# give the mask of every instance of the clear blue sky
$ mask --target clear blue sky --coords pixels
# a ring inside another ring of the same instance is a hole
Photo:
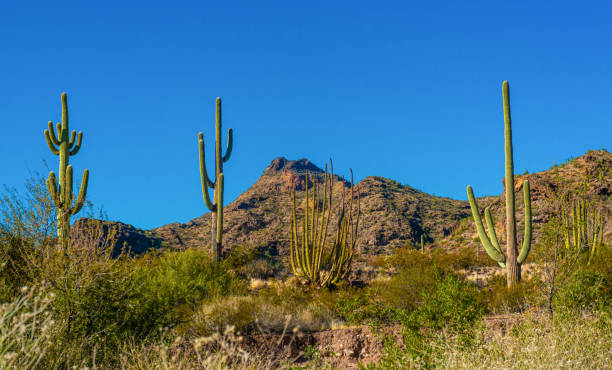
[[[48,150],[42,133],[48,121],[61,119],[60,92],[68,92],[71,129],[84,132],[83,149],[70,160],[79,178],[86,167],[91,171],[88,199],[105,209],[110,218],[146,228],[190,220],[204,213],[198,167],[197,132],[204,133],[211,167],[215,97],[224,98],[224,142],[229,126],[235,131],[234,153],[225,167],[227,204],[253,184],[274,157],[308,158],[320,166],[332,156],[338,173],[348,175],[351,166],[359,180],[370,175],[383,176],[434,194],[466,200],[465,187],[471,183],[478,196],[501,193],[504,164],[501,82],[510,80],[516,173],[539,171],[589,150],[612,147],[612,7],[606,2],[446,1],[327,1],[104,1],[13,1],[0,4],[0,98],[2,110],[2,133],[0,182],[21,190],[29,171],[44,171],[43,158],[57,171],[57,158]]]

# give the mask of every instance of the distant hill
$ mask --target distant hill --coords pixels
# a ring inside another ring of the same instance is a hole
[[[369,176],[356,185],[361,198],[361,212],[359,248],[365,256],[391,252],[394,248],[408,244],[416,245],[422,233],[427,244],[449,248],[464,246],[476,246],[477,240],[468,202],[430,195],[387,178]],[[296,188],[298,201],[303,201],[305,185],[304,173],[309,170],[321,183],[323,170],[306,159],[293,161],[280,157],[273,160],[256,182],[233,202],[224,208],[224,248],[244,244],[268,250],[270,255],[288,255],[291,205],[291,189]],[[539,235],[538,227],[549,218],[550,212],[547,201],[552,191],[584,189],[589,196],[600,199],[608,210],[612,210],[612,154],[604,150],[592,151],[555,168],[538,173],[516,176],[515,181],[516,202],[518,211],[518,230],[522,230],[523,222],[522,184],[525,179],[530,180],[536,242]],[[186,223],[173,223],[150,230],[141,230],[122,223],[104,222],[105,226],[116,226],[119,231],[118,248],[125,243],[136,254],[158,247],[187,248],[209,248],[210,232],[210,212]],[[479,198],[480,209],[490,205],[498,230],[498,235],[504,235],[504,200],[503,195]],[[335,176],[335,203],[339,199],[342,187],[348,189],[351,184]],[[606,226],[607,239],[612,233],[612,225],[609,221]],[[72,227],[79,227],[85,220],[81,219]],[[472,183],[473,188],[478,192],[478,183]]]

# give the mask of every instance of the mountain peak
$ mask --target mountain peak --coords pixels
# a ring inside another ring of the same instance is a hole
[[[323,172],[323,170],[318,167],[308,160],[309,159],[304,158],[296,160],[289,160],[284,157],[278,157],[272,161],[268,167],[264,170],[264,175],[275,175],[281,172],[286,171],[290,171],[298,173],[302,173],[308,171],[312,173]]]

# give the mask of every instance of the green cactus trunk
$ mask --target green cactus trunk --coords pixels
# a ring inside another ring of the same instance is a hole
[[[205,161],[205,155],[204,138],[202,133],[198,134],[201,179],[203,196],[205,204],[211,212],[211,246],[212,252],[216,261],[220,261],[222,256],[223,216],[223,200],[224,184],[223,163],[228,161],[230,157],[233,145],[233,130],[230,128],[228,132],[228,142],[226,154],[222,155],[221,135],[222,117],[222,103],[220,98],[216,98],[216,105],[215,145],[215,182],[211,181],[207,173]],[[213,189],[213,201],[210,200],[208,188]]]
[[[512,136],[509,87],[508,82],[504,81],[502,88],[504,117],[505,129],[505,177],[506,199],[506,231],[507,243],[506,247],[507,263],[507,281],[508,287],[516,284],[521,278],[521,269],[517,261],[518,250],[517,252],[516,230],[515,207],[514,182],[514,172],[513,157]]]
[[[55,173],[51,171],[47,180],[47,187],[57,209],[57,232],[58,240],[62,245],[67,246],[68,241],[70,234],[70,217],[80,211],[85,201],[85,196],[87,191],[89,171],[85,168],[78,197],[73,206],[73,188],[72,181],[73,173],[72,166],[69,165],[69,157],[77,154],[80,149],[82,142],[82,132],[77,133],[79,138],[74,130],[69,134],[69,126],[67,96],[63,92],[61,96],[62,106],[62,122],[56,124],[56,128],[54,129],[52,120],[48,122],[48,129],[44,130],[44,135],[49,148],[52,153],[59,156],[59,191]]]
[[[508,82],[504,81],[502,89],[504,114],[505,134],[505,181],[506,203],[506,232],[507,236],[506,255],[501,250],[495,231],[489,208],[485,208],[485,216],[490,238],[485,231],[477,204],[471,186],[467,187],[468,198],[479,237],[484,248],[491,258],[507,270],[507,285],[511,287],[521,280],[521,266],[530,252],[532,231],[531,203],[530,198],[529,181],[525,180],[523,184],[525,212],[525,228],[522,248],[519,255],[517,249],[515,207],[513,157],[509,89]]]

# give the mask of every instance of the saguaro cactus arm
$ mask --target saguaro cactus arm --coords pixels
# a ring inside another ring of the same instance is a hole
[[[70,211],[72,215],[74,215],[80,211],[84,205],[86,192],[87,192],[89,173],[88,169],[85,169],[83,173],[83,177],[81,181],[81,184],[78,196],[76,201],[74,205],[71,209]]]
[[[223,161],[224,163],[228,161],[230,158],[232,152],[233,146],[233,130],[231,127],[228,131],[228,141],[226,153],[223,157]]]
[[[531,207],[530,194],[529,181],[525,180],[523,184],[524,197],[525,217],[525,226],[523,242],[522,246],[521,251],[517,259],[517,263],[521,264],[524,262],[530,252],[532,235],[532,218]]]
[[[59,208],[61,207],[59,195],[57,189],[57,182],[56,177],[53,171],[51,171],[48,178],[46,182],[48,190],[55,205]]]
[[[71,138],[69,142],[69,148],[72,147],[72,148],[69,153],[71,157],[72,156],[76,155],[79,151],[81,147],[82,141],[82,136],[83,136],[82,132],[79,132],[76,141],[76,146],[74,140],[76,132],[76,131],[73,130],[71,134]]]
[[[204,138],[202,133],[198,133],[199,149],[199,153],[200,169],[202,189],[203,196],[206,207],[213,212],[215,209],[215,205],[211,202],[210,197],[208,193],[208,188],[214,188],[214,183],[210,179],[207,173],[205,161],[205,153]]]
[[[488,230],[491,237],[491,242],[494,248],[501,254],[503,254],[497,237],[489,207],[488,207],[486,208],[485,209],[485,218]]]
[[[498,249],[494,247],[486,233],[482,221],[479,211],[477,203],[474,197],[472,187],[468,185],[467,190],[469,201],[473,216],[476,226],[479,237],[484,248],[491,258],[504,268],[505,265],[505,256]]]
[[[44,130],[44,135],[48,146],[52,153],[56,155],[59,155],[59,150],[56,146],[60,146],[60,142],[56,137],[52,121],[48,121],[48,129]],[[61,135],[61,131],[62,130],[58,131]]]

